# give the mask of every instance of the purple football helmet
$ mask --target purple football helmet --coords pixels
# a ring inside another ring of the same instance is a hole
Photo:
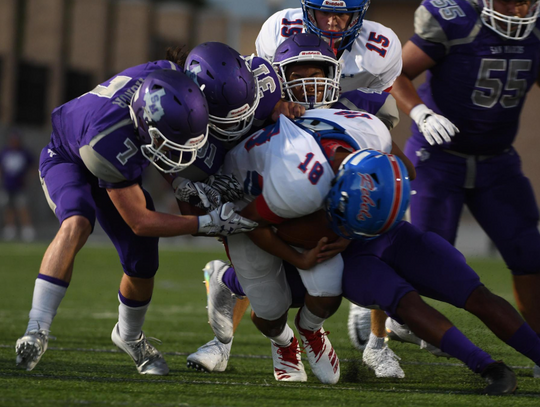
[[[404,163],[397,156],[370,149],[362,149],[348,156],[343,162],[333,182],[332,187],[326,199],[325,207],[333,231],[344,238],[368,240],[375,238],[394,227],[403,217],[409,204],[410,196],[410,183],[407,170]]]
[[[336,50],[342,50],[350,46],[358,36],[363,23],[364,16],[370,4],[370,0],[301,0],[303,13],[304,24],[306,31],[314,33],[323,38],[332,45],[340,41]],[[320,29],[317,25],[315,14],[316,10],[332,13],[351,13],[351,19],[348,26],[345,31],[328,31]]]
[[[202,88],[209,106],[211,135],[223,141],[230,141],[237,140],[248,132],[252,125],[255,112],[259,104],[260,98],[258,82],[245,59],[236,51],[227,45],[219,42],[207,42],[197,46],[189,53],[185,65],[185,70]]]
[[[161,171],[167,173],[177,172],[185,168],[195,161],[198,151],[207,141],[209,120],[207,103],[201,90],[189,77],[182,72],[170,69],[156,70],[148,75],[133,96],[129,107],[131,116],[142,142],[141,151],[144,156]]]
[[[335,102],[339,99],[339,84],[341,72],[340,65],[330,45],[313,33],[301,33],[288,38],[278,46],[274,55],[273,64],[281,80],[283,89],[290,100],[298,103],[308,108],[318,108],[328,106]],[[288,80],[288,70],[295,64],[321,65],[325,74],[325,78],[312,76],[303,78],[292,78]],[[294,88],[302,88],[302,98],[296,97],[293,92]],[[315,100],[320,92],[323,96],[321,101]]]

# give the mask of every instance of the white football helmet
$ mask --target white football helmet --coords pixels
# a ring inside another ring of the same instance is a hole
[[[534,29],[539,12],[539,4],[538,0],[530,0],[530,3],[528,13],[523,17],[513,16],[509,16],[496,11],[493,6],[494,0],[477,0],[477,3],[481,11],[481,19],[484,24],[501,36],[508,39],[518,40],[522,40],[528,37],[532,30]],[[524,1],[526,4],[528,1]]]

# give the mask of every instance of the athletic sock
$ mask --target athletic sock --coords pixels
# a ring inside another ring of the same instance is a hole
[[[284,329],[281,334],[275,337],[268,337],[269,339],[277,345],[283,347],[290,345],[292,342],[294,337],[294,333],[288,324],[286,324]]]
[[[318,331],[323,326],[325,319],[314,315],[305,305],[299,310],[298,326],[302,329],[310,331]]]
[[[383,349],[385,345],[385,337],[378,337],[371,332],[369,338],[366,348],[375,349]]]
[[[69,283],[59,279],[42,274],[38,274],[35,284],[33,295],[32,306],[29,315],[29,320],[26,332],[37,330],[44,330],[48,332],[55,316],[58,308],[67,290]]]
[[[476,373],[480,373],[490,364],[495,362],[490,355],[475,345],[458,329],[455,326],[446,331],[441,341],[440,349],[444,352],[464,362],[470,369]]]
[[[144,325],[145,316],[149,306],[150,300],[142,302],[128,299],[123,296],[119,290],[118,297],[120,302],[119,309],[118,329],[120,337],[125,341],[136,341],[141,337],[142,329],[143,323]]]
[[[514,334],[506,343],[513,348],[519,352],[526,356],[533,361],[538,365],[540,365],[540,338],[532,329],[527,323],[523,323]]]
[[[223,273],[222,282],[228,287],[231,292],[238,296],[243,297],[246,295],[243,290],[237,278],[234,268],[230,267]]]

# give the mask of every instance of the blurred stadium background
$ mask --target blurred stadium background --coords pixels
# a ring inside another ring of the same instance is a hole
[[[189,48],[206,41],[223,41],[245,54],[255,53],[254,41],[264,20],[276,10],[289,7],[299,7],[301,0],[17,0],[0,0],[0,145],[4,144],[9,128],[16,126],[23,131],[25,143],[30,146],[36,157],[48,141],[51,128],[49,118],[53,108],[92,89],[99,83],[127,67],[163,57],[167,46],[185,45]],[[538,159],[537,120],[540,103],[540,90],[536,87],[530,93],[522,115],[520,134],[515,145],[522,156],[525,173],[530,177],[538,198],[540,191],[540,163]],[[377,21],[393,29],[403,43],[412,35],[414,10],[419,5],[419,0],[373,0],[366,19]],[[57,230],[57,221],[47,205],[36,174],[30,186],[32,200],[30,207],[40,240],[50,240]],[[467,255],[485,256],[496,255],[488,240],[468,213],[464,213],[457,246]],[[149,182],[144,183],[155,198],[158,211],[176,211],[172,195],[154,171],[148,171]],[[392,132],[399,145],[403,146],[409,134],[410,119],[402,116],[400,125]],[[213,240],[186,238],[164,239],[164,243],[188,245],[218,245]],[[107,238],[97,229],[91,240],[101,242]]]

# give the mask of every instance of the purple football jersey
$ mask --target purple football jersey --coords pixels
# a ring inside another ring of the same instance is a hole
[[[504,39],[483,24],[476,9],[467,0],[454,0],[450,2],[435,0],[425,0],[415,13],[415,34],[410,40],[437,63],[427,74],[426,82],[418,88],[419,95],[427,106],[451,120],[460,130],[443,148],[463,153],[479,155],[497,154],[510,147],[517,133],[519,116],[527,93],[538,77],[540,62],[540,38],[538,32],[539,20],[535,31],[522,41]],[[413,122],[413,137],[423,144],[428,144]]]
[[[52,114],[53,131],[50,146],[53,153],[60,154],[74,163],[86,166],[99,180],[100,186],[109,188],[122,187],[138,182],[144,169],[149,165],[149,161],[142,155],[140,148],[141,144],[135,131],[130,115],[128,106],[132,96],[150,72],[161,69],[169,69],[182,70],[172,62],[162,60],[129,68],[101,84],[89,92],[55,109]]]

